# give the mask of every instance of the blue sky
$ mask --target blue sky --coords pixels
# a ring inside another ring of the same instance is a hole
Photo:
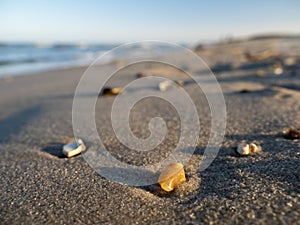
[[[108,0],[104,1],[84,0],[73,1],[69,0],[29,0],[25,1],[7,0],[0,0],[0,41],[19,41],[47,43],[60,42],[101,43],[101,42],[110,43],[133,41],[148,39],[152,39],[176,42],[186,42],[193,43],[203,40],[218,40],[230,36],[240,36],[268,32],[300,33],[300,0],[258,0],[246,1],[238,0],[217,1],[185,0],[187,1],[155,0],[146,1],[138,0]]]

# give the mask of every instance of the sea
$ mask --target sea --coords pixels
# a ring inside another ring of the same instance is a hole
[[[100,56],[117,46],[117,44],[94,44],[90,45],[68,44],[57,44],[45,45],[29,43],[0,43],[0,77],[6,77],[30,74],[54,69],[71,67],[75,66],[88,65]]]
[[[174,45],[162,42],[146,42],[137,42],[130,44],[126,44],[119,48],[120,44],[91,44],[87,45],[79,44],[51,44],[51,45],[28,43],[0,43],[0,78],[24,75],[28,75],[44,71],[54,70],[62,68],[67,68],[77,66],[82,66],[89,65],[101,56],[101,63],[108,63],[114,60],[130,59],[140,59],[147,55],[160,55],[167,54],[174,52],[182,51],[182,47],[190,47],[184,44]],[[117,50],[113,51],[109,54],[103,55],[118,46]]]

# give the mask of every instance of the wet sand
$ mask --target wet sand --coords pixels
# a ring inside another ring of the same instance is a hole
[[[157,185],[142,187],[133,187],[119,184],[106,179],[97,174],[86,162],[82,156],[67,158],[62,157],[61,150],[63,143],[73,136],[72,123],[72,105],[75,89],[79,80],[86,68],[82,67],[41,73],[34,75],[1,79],[0,84],[0,172],[0,212],[1,224],[134,224],[238,224],[299,224],[300,210],[300,141],[284,139],[282,131],[292,127],[300,129],[300,60],[299,40],[281,40],[273,39],[219,45],[205,46],[197,51],[214,72],[224,93],[227,111],[227,119],[226,134],[217,158],[213,162],[205,171],[199,172],[199,166],[210,130],[210,112],[205,98],[199,89],[181,73],[176,74],[168,69],[143,64],[138,70],[156,73],[177,79],[185,80],[185,89],[195,100],[201,123],[201,131],[197,147],[186,169],[187,181],[171,193],[162,192]],[[146,153],[146,158],[133,155],[121,146],[114,136],[108,118],[114,96],[100,97],[96,107],[96,122],[104,143],[114,156],[130,163],[141,165],[148,162],[145,158],[153,162],[160,160],[158,151],[162,157],[173,149],[178,139],[178,119],[173,108],[164,102],[149,99],[139,103],[133,111],[132,129],[137,136],[145,138],[149,134],[147,123],[153,116],[160,115],[165,119],[170,130],[164,142],[155,149],[155,153]],[[253,141],[262,146],[263,152],[249,157],[240,157],[235,154],[235,147],[243,140],[249,142]],[[109,86],[121,86],[136,79],[133,67],[120,72],[119,76],[109,82]],[[251,59],[244,56],[247,51],[253,56],[258,56],[267,49],[274,53],[269,59]],[[280,76],[273,73],[279,59],[284,68]],[[288,58],[294,58],[294,64],[287,65]]]

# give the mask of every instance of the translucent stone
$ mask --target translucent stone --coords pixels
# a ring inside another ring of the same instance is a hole
[[[173,163],[164,168],[158,179],[158,182],[163,190],[169,192],[173,190],[181,183],[186,181],[186,179],[184,169],[182,164],[180,163]]]
[[[239,153],[241,155],[249,155],[250,153],[249,145],[244,143],[242,143],[238,145],[237,149],[237,153]]]
[[[72,157],[79,154],[84,151],[85,151],[86,147],[81,139],[76,140],[78,141],[74,141],[63,146],[63,154],[67,156],[68,157]]]

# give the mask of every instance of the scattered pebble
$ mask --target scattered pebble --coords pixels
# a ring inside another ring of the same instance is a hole
[[[86,150],[86,147],[81,139],[77,139],[77,141],[74,141],[63,146],[63,154],[67,156],[68,158],[71,157],[72,157],[81,153]]]
[[[103,89],[102,94],[103,95],[117,95],[121,93],[122,93],[122,88],[118,87],[114,88],[107,87]]]
[[[143,72],[139,72],[137,73],[136,74],[137,79],[138,78],[142,78],[145,77],[150,76],[150,74]]]
[[[240,143],[242,144],[239,144],[236,150],[239,155],[246,156],[254,154],[260,152],[262,150],[260,146],[257,146],[257,145],[253,143],[249,144],[245,143]]]
[[[167,90],[173,87],[176,87],[178,84],[178,86],[182,86],[184,85],[184,81],[180,80],[173,81],[169,80],[166,80],[159,83],[159,90],[162,91],[162,92]]]
[[[165,91],[173,86],[173,82],[168,80],[164,81],[160,83],[159,84],[159,90],[161,91]]]
[[[281,75],[283,72],[283,68],[279,67],[277,68],[275,68],[273,72],[274,72],[275,75]]]
[[[275,63],[273,66],[273,73],[276,75],[281,75],[283,72],[283,68],[281,64],[282,63]]]
[[[284,60],[284,65],[289,66],[295,65],[297,62],[296,58],[294,57],[289,57],[285,59]]]
[[[173,163],[164,168],[158,179],[158,182],[163,190],[169,192],[173,190],[181,183],[186,181],[185,172],[182,164],[180,163]]]
[[[300,131],[294,129],[290,129],[288,130],[283,132],[285,137],[288,139],[294,140],[296,139],[300,139]]]

